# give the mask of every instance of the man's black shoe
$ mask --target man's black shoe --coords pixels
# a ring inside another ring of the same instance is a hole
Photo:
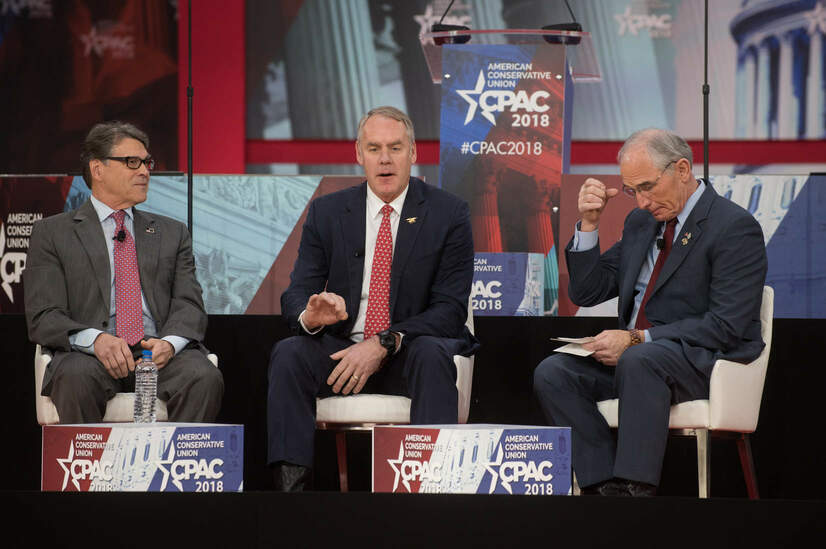
[[[580,491],[582,495],[616,496],[624,496],[628,495],[626,481],[618,479],[610,479],[600,483],[581,488]]]
[[[628,480],[626,485],[627,495],[634,497],[651,497],[656,495],[657,486],[637,481]]]
[[[304,466],[283,462],[278,462],[273,468],[273,478],[276,491],[289,492],[296,492],[303,491],[310,488],[312,476],[312,469]]]

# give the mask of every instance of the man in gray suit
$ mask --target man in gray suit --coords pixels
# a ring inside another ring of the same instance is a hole
[[[158,397],[167,402],[170,421],[193,422],[213,421],[218,413],[223,393],[223,375],[206,359],[206,350],[201,344],[208,323],[196,277],[190,237],[184,224],[166,217],[139,211],[134,206],[145,201],[153,162],[148,152],[149,138],[132,124],[110,122],[93,126],[86,138],[81,156],[84,180],[93,192],[91,198],[78,209],[41,220],[33,226],[24,277],[26,315],[30,339],[55,353],[45,373],[42,394],[52,398],[62,423],[100,423],[108,400],[118,392],[133,390],[135,361],[143,349],[151,350],[158,372]]]
[[[759,314],[767,264],[762,229],[749,213],[716,193],[709,183],[693,177],[691,149],[682,138],[664,130],[646,129],[631,135],[618,154],[624,194],[636,200],[637,207],[626,218],[621,239],[601,256],[598,238],[599,219],[609,200],[621,192],[589,177],[579,191],[578,206],[581,220],[565,252],[570,274],[569,297],[579,306],[592,306],[618,296],[619,329],[603,331],[584,347],[594,354],[586,358],[559,353],[545,359],[535,370],[534,391],[549,423],[572,427],[573,463],[582,492],[606,495],[654,495],[658,486],[667,437],[670,405],[681,402],[708,398],[710,374],[717,358],[749,363],[763,350]],[[620,398],[617,443],[597,408],[596,401]]]

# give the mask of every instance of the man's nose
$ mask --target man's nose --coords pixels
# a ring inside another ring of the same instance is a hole
[[[646,209],[651,203],[651,202],[645,195],[640,192],[638,192],[634,195],[636,196],[638,206],[642,209]]]

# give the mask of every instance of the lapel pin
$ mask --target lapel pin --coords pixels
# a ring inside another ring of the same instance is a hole
[[[688,233],[684,233],[684,235],[682,239],[681,238],[681,242],[683,246],[687,245],[692,235],[690,232],[686,232]]]
[[[416,223],[417,217],[408,217],[410,218],[406,218],[406,222],[410,224]]]
[[[149,234],[154,234],[155,232],[155,231],[154,227],[150,227],[146,228],[145,232]]]

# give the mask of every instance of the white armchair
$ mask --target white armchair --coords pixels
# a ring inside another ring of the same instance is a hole
[[[316,427],[321,430],[331,430],[336,432],[336,443],[340,488],[342,492],[348,492],[347,458],[346,453],[346,431],[370,430],[375,425],[409,424],[411,399],[401,396],[377,394],[359,394],[346,396],[334,396],[317,399]],[[456,384],[458,392],[458,423],[467,423],[469,411],[473,372],[474,358],[454,355],[457,372]],[[474,331],[472,309],[469,305],[466,325],[472,334]]]
[[[58,424],[60,421],[58,412],[50,397],[41,395],[44,375],[47,367],[52,358],[51,353],[37,344],[35,352],[34,362],[35,374],[35,400],[38,424],[43,425]],[[107,423],[133,422],[134,417],[134,393],[118,393],[108,401],[102,422]],[[157,421],[168,421],[168,415],[166,402],[159,399],[156,406],[156,415]],[[209,354],[208,358],[213,365],[217,367],[219,358],[214,354]]]
[[[684,402],[671,407],[669,424],[672,434],[694,436],[697,440],[699,498],[708,498],[710,491],[710,456],[709,435],[732,435],[736,438],[748,494],[751,499],[759,498],[749,436],[756,429],[772,339],[773,288],[764,286],[761,309],[761,333],[765,346],[759,357],[748,365],[724,360],[717,360],[711,375],[709,399]],[[618,399],[597,402],[600,412],[613,429],[618,425]]]

